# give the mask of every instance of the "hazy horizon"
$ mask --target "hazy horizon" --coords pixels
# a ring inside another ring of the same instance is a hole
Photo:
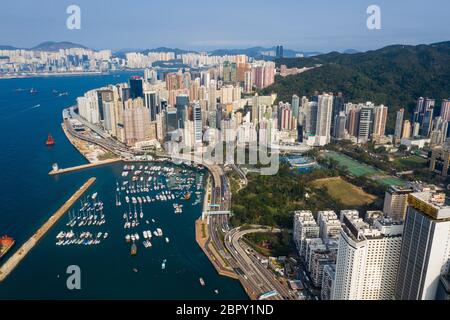
[[[217,3],[204,0],[151,2],[107,0],[90,1],[84,0],[71,1],[63,0],[56,3],[48,1],[15,0],[2,3],[3,9],[0,15],[0,44],[24,48],[33,47],[44,41],[67,41],[77,43],[96,50],[105,49],[119,50],[128,49],[146,49],[165,47],[204,51],[219,49],[241,49],[253,47],[269,47],[280,45],[293,50],[326,52],[353,49],[360,51],[376,49],[389,45],[400,44],[411,45],[426,44],[450,40],[450,21],[447,17],[450,7],[450,3],[445,0],[435,0],[432,4],[417,0],[402,0],[393,2],[388,0],[350,0],[343,3],[327,0],[311,1],[286,0],[282,2],[270,0],[263,2],[253,0],[243,1],[233,0]],[[377,4],[381,9],[382,30],[369,30],[366,25],[367,17],[367,6]],[[67,13],[66,8],[73,3],[81,8],[81,30],[70,30],[66,28]]]

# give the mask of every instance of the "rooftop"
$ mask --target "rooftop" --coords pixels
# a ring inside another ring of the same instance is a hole
[[[431,192],[428,191],[424,192],[418,192],[410,194],[408,200],[409,205],[421,212],[422,212],[431,217],[438,220],[446,219],[450,219],[450,206],[448,201],[444,193],[438,192]]]

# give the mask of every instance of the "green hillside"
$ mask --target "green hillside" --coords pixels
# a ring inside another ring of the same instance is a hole
[[[414,109],[416,99],[421,96],[435,98],[439,106],[442,99],[450,97],[450,42],[443,42],[429,45],[409,46],[398,45],[386,47],[378,50],[354,54],[343,54],[335,52],[308,58],[283,59],[277,60],[277,65],[285,64],[289,67],[308,67],[320,65],[320,67],[302,74],[283,78],[278,76],[275,84],[263,90],[263,94],[277,92],[280,101],[290,101],[293,94],[304,95],[312,95],[316,91],[343,92],[347,100],[353,102],[364,102],[369,101],[390,106],[390,114],[388,124],[388,130],[392,132],[395,121],[395,112],[403,106],[410,112]]]

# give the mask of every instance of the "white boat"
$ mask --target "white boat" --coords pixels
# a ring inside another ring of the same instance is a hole
[[[166,237],[165,239],[166,243],[169,243],[170,241],[170,239]]]
[[[162,229],[158,228],[156,229],[158,230],[156,230],[159,237],[162,237],[163,236],[163,232]]]

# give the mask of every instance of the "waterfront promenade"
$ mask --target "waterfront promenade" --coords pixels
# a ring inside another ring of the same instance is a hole
[[[95,182],[97,178],[91,178],[64,204],[33,234],[31,238],[24,243],[0,268],[0,283],[7,278],[7,277],[45,235],[57,222],[83,195]]]

